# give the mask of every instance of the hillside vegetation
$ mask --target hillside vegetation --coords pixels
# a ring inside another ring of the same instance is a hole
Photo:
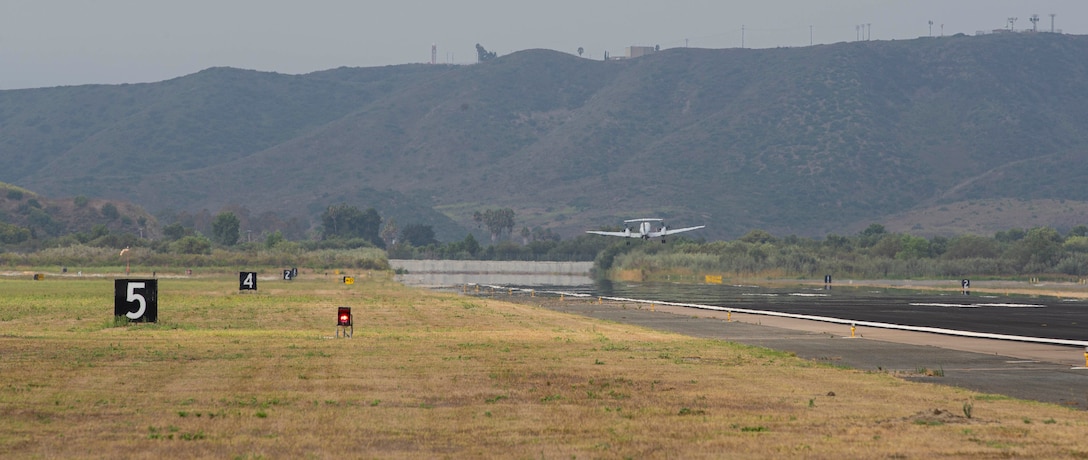
[[[888,222],[891,230],[931,235],[963,230],[985,234],[1019,225],[1016,212],[952,227],[903,219],[982,200],[1018,200],[1041,209],[1088,203],[1088,163],[1082,161],[1088,139],[1088,37],[1041,33],[849,43],[782,49],[669,49],[636,59],[602,62],[546,50],[526,50],[470,66],[422,65],[337,69],[295,76],[218,67],[160,83],[64,87],[0,92],[0,180],[54,197],[88,196],[130,201],[152,212],[218,210],[230,207],[312,222],[332,203],[375,209],[400,223],[431,225],[441,241],[461,240],[474,226],[472,215],[486,208],[513,208],[522,227],[552,229],[565,237],[632,217],[662,217],[677,225],[704,225],[707,238],[738,237],[753,229],[807,236],[857,232],[873,222]],[[1066,218],[1030,222],[1063,230],[1082,223]]]
[[[13,185],[0,182],[0,253],[5,247],[33,249],[44,241],[58,242],[72,239],[71,234],[81,234],[85,242],[93,240],[102,245],[119,248],[136,243],[137,237],[150,239],[158,236],[159,230],[156,219],[138,206],[125,202],[90,198],[83,196],[55,199],[44,197],[31,191]]]

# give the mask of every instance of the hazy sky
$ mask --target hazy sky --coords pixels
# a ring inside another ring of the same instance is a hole
[[[459,1],[239,0],[0,0],[0,89],[86,84],[160,81],[193,73],[215,65],[297,74],[345,66],[375,66],[431,61],[431,44],[436,44],[438,63],[470,63],[476,60],[475,43],[503,55],[523,49],[544,48],[573,53],[582,46],[586,57],[600,60],[605,52],[621,56],[630,45],[714,48],[742,47],[759,48],[819,44],[854,40],[863,32],[874,40],[907,39],[929,35],[931,19],[933,35],[960,33],[1007,28],[1011,16],[1017,30],[1032,29],[1031,14],[1039,14],[1038,30],[1050,31],[1052,13],[1055,27],[1071,34],[1088,34],[1088,0],[637,0],[463,0]],[[861,33],[858,25],[869,24]]]

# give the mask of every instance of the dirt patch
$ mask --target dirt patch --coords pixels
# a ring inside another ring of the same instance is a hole
[[[969,424],[973,424],[988,423],[978,419],[970,418],[965,415],[959,415],[951,411],[938,408],[929,410],[925,410],[904,418],[900,420],[920,425]],[[964,413],[970,413],[968,406],[965,406]]]

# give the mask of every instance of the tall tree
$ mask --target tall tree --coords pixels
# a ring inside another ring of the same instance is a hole
[[[407,224],[401,232],[401,237],[403,241],[417,247],[427,246],[431,244],[436,244],[435,234],[432,226],[421,224]]]
[[[225,246],[232,246],[236,244],[240,236],[240,219],[232,212],[222,212],[216,216],[212,224],[212,232],[214,241],[218,244]]]
[[[870,247],[875,245],[887,235],[887,232],[884,226],[876,223],[873,223],[864,230],[859,233],[859,245],[862,247]]]
[[[478,62],[482,62],[494,59],[498,55],[494,52],[488,52],[484,47],[477,43],[476,48],[478,55]]]
[[[389,218],[382,227],[380,235],[383,241],[387,247],[391,246],[397,242],[396,238],[399,232],[396,222],[394,218]]]
[[[500,209],[491,209],[485,210],[482,214],[478,211],[474,213],[473,218],[477,223],[481,223],[487,227],[493,243],[499,239],[504,231],[511,232],[515,226],[515,214],[513,210],[509,208],[504,208]]]
[[[470,232],[463,241],[463,245],[466,252],[467,252],[472,256],[476,256],[480,252],[481,248],[479,244]]]
[[[377,247],[381,248],[385,247],[384,243],[380,237],[380,231],[382,222],[382,218],[374,208],[368,208],[364,212],[360,237],[366,239],[372,243]]]
[[[329,206],[322,215],[323,233],[325,239],[342,238],[346,239],[357,238],[365,239],[378,247],[385,247],[380,237],[381,219],[376,210],[369,208],[364,212],[353,206],[345,204]]]
[[[164,227],[162,231],[164,238],[168,241],[175,241],[185,236],[195,234],[194,230],[185,228],[180,222],[175,222]]]
[[[108,203],[108,202],[101,206],[101,211],[102,215],[111,220],[117,220],[120,216],[118,209],[113,203]]]

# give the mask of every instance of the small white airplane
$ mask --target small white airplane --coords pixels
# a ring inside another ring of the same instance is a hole
[[[698,226],[675,229],[670,229],[664,223],[656,230],[653,229],[652,222],[664,222],[659,218],[641,218],[639,219],[632,219],[624,221],[626,227],[624,231],[620,232],[602,231],[587,231],[587,233],[608,236],[613,236],[629,238],[639,238],[647,240],[660,237],[663,244],[666,242],[666,236],[703,228],[706,226]],[[638,228],[637,232],[632,231],[630,224],[638,222]]]

